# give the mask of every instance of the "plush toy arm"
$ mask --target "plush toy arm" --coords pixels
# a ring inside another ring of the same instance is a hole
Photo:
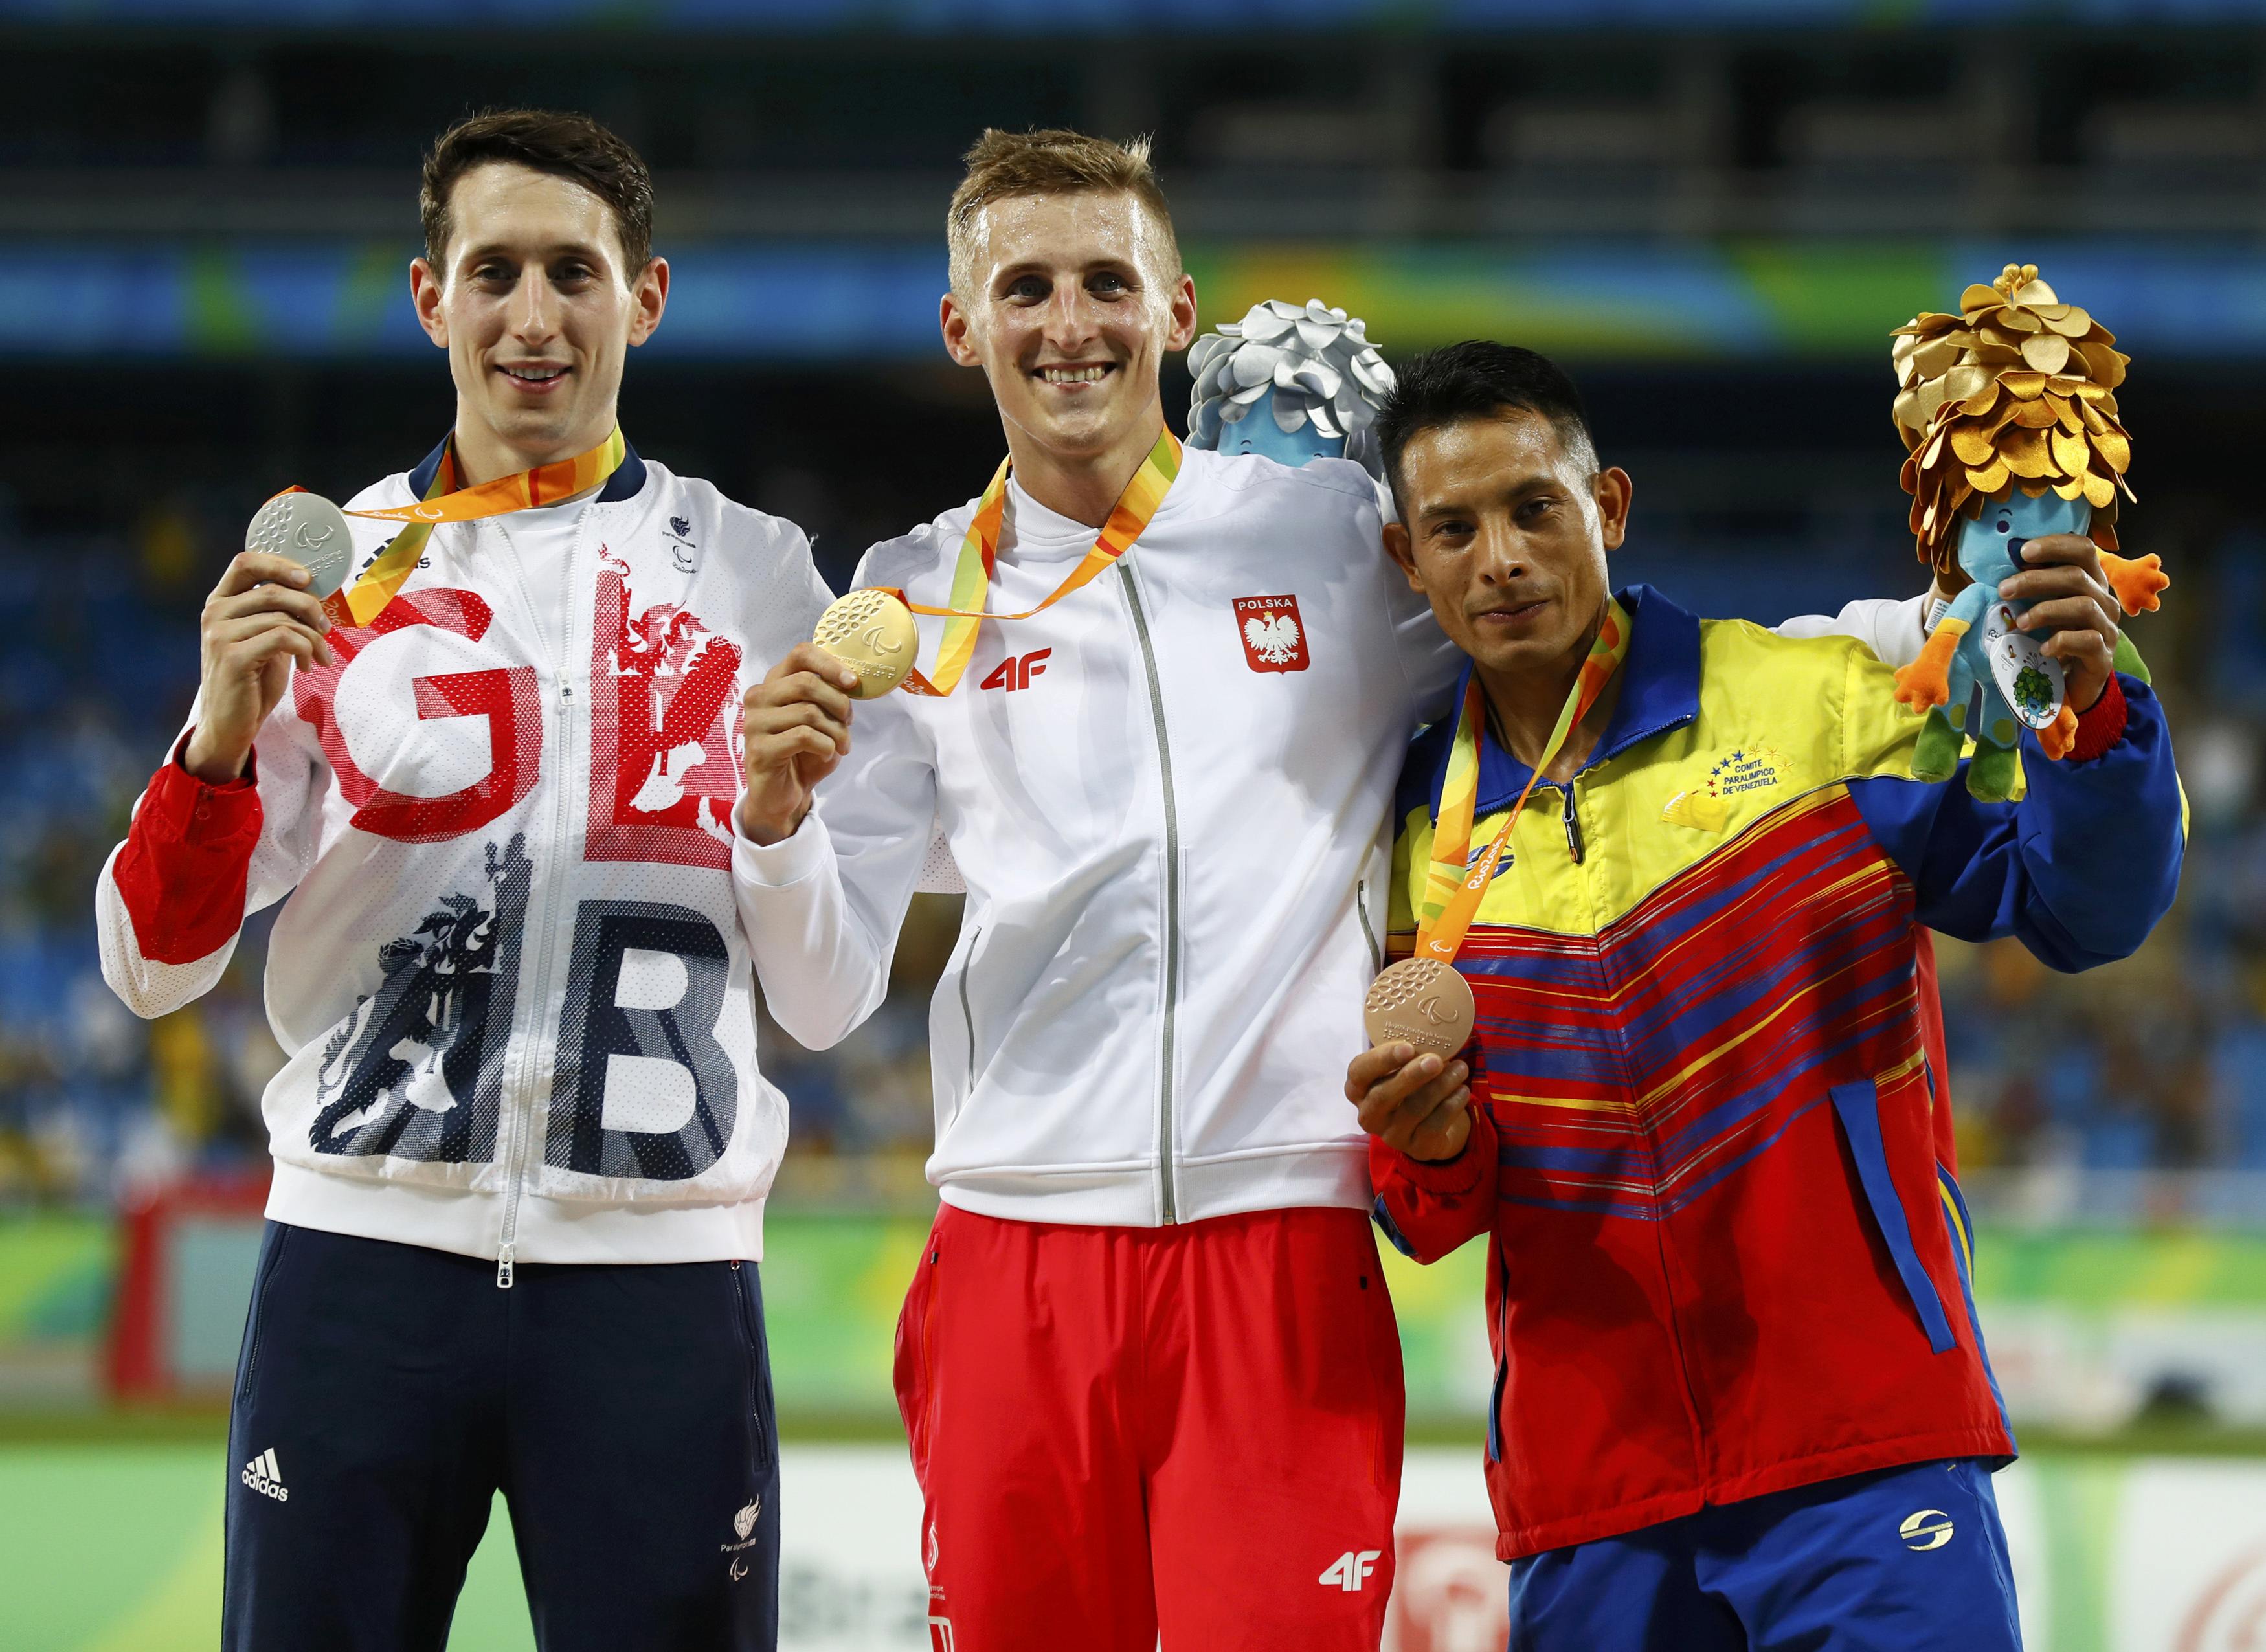
[[[2058,761],[2065,758],[2075,745],[2079,718],[2073,708],[2064,703],[2054,722],[2037,731],[2040,746],[2047,757]]]
[[[1941,619],[1915,661],[1895,672],[1895,700],[1920,713],[1947,704],[1950,697],[1950,667],[1960,640],[1970,629],[1968,622],[1948,614]]]
[[[2160,557],[2153,553],[2137,559],[2128,559],[2105,551],[2098,556],[2102,570],[2123,610],[2129,616],[2160,609],[2159,594],[2169,586],[2168,576],[2161,573]]]

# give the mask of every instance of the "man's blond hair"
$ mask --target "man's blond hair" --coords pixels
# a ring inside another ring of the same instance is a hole
[[[1169,208],[1151,163],[1151,140],[1143,136],[1122,144],[1062,128],[1018,133],[988,128],[963,157],[966,173],[952,197],[947,217],[952,285],[964,295],[969,289],[978,221],[986,207],[1004,199],[1098,192],[1129,194],[1148,210],[1162,232],[1170,275],[1183,273]]]

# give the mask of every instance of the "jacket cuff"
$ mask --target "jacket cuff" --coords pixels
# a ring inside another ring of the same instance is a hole
[[[1480,1117],[1475,1114],[1472,1130],[1456,1158],[1444,1161],[1422,1161],[1397,1150],[1378,1148],[1379,1156],[1390,1156],[1394,1174],[1405,1184],[1427,1193],[1453,1197],[1469,1195],[1480,1189],[1487,1169],[1479,1144],[1482,1133]],[[1476,1107],[1480,1105],[1475,1097],[1470,1105]]]
[[[185,767],[185,749],[194,732],[194,725],[183,733],[169,758],[152,777],[136,816],[149,815],[151,825],[178,841],[194,846],[206,846],[245,831],[256,840],[262,822],[257,786],[256,754],[248,754],[243,773],[218,786],[198,779]]]
[[[2111,673],[2102,693],[2092,707],[2080,715],[2068,760],[2086,763],[2101,757],[2122,739],[2128,723],[2128,706],[2118,674]]]
[[[249,869],[263,829],[263,805],[249,773],[218,786],[199,781],[180,765],[179,748],[155,773],[109,869],[143,961],[180,965],[198,961],[225,947],[240,929],[245,915]]]
[[[793,833],[771,845],[757,844],[740,832],[735,810],[733,870],[736,881],[759,888],[782,888],[799,884],[818,873],[832,856],[830,838],[815,808],[806,815]]]

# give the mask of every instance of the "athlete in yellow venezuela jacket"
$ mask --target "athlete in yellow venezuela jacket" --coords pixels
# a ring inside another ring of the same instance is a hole
[[[1925,1462],[1990,1466],[2014,1452],[1973,1308],[1968,1223],[1955,1178],[1926,929],[1974,939],[2015,934],[2052,967],[2078,970],[2132,951],[2170,903],[2182,853],[2181,806],[2162,712],[2145,685],[2107,672],[2115,629],[2067,645],[2072,695],[2097,687],[2068,761],[2027,752],[2028,797],[1998,805],[1910,778],[1919,720],[1894,701],[1891,670],[1853,640],[1785,639],[1742,622],[1703,620],[1641,585],[1619,593],[1631,632],[1616,687],[1576,764],[1546,766],[1455,961],[1478,1005],[1474,1043],[1429,1086],[1429,1122],[1388,1121],[1361,1061],[1348,1085],[1371,1129],[1378,1219],[1401,1248],[1426,1262],[1490,1233],[1488,1314],[1496,1366],[1485,1467],[1506,1561],[1663,1526],[1707,1509]],[[1578,662],[1604,605],[1604,545],[1619,543],[1629,480],[1597,471],[1570,384],[1529,353],[1466,345],[1414,365],[1381,427],[1407,525],[1396,551],[1488,687],[1471,848],[1488,845],[1531,771],[1503,745],[1507,697],[1559,605]],[[1841,1545],[1809,1511],[1810,1570],[1841,1592],[1811,1640],[1763,1632],[1808,1583],[1751,1563],[1774,1540],[1762,1525],[1700,1539],[1664,1583],[1668,1539],[1590,1577],[1514,1574],[1514,1648],[1714,1647],[1707,1622],[1745,1622],[1722,1646],[2017,1645],[2002,1548],[1978,1575],[2003,1603],[1959,1598],[1953,1553],[1862,1638],[1864,1611],[1855,1555],[1871,1546],[1909,1563],[1904,1506],[1974,1524],[1947,1492],[1923,1488]],[[1411,944],[1457,720],[1421,735],[1407,757],[1399,807],[1391,927],[1403,956]],[[1604,512],[1561,497],[1587,465]],[[1963,1624],[1938,1638],[1925,1619],[1955,1601]],[[1632,1603],[1687,1591],[1685,1617]],[[1544,710],[1566,698],[1562,666]]]

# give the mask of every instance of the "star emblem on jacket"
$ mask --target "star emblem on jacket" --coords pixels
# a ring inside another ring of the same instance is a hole
[[[1721,798],[1744,792],[1777,786],[1780,782],[1784,757],[1767,745],[1738,748],[1723,756],[1709,768],[1706,788],[1710,796]]]

